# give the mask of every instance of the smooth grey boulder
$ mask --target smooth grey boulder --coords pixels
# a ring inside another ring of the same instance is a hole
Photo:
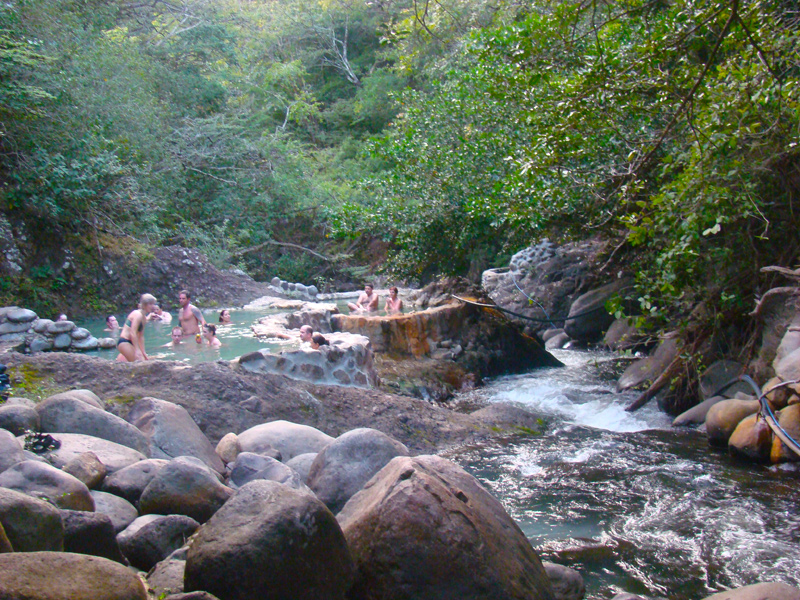
[[[37,314],[31,310],[23,308],[17,308],[6,313],[6,319],[13,323],[30,323],[37,319]]]
[[[54,346],[53,341],[50,339],[39,335],[33,337],[28,346],[31,353],[35,353],[47,351],[52,350]]]
[[[271,457],[246,452],[239,454],[231,469],[229,484],[233,489],[237,489],[251,481],[259,479],[276,481],[295,488],[307,488],[299,474],[287,465]]]
[[[569,314],[564,326],[565,333],[572,339],[583,341],[594,341],[600,339],[615,319],[606,308],[606,302],[630,284],[629,280],[621,278],[599,288],[594,289],[583,294],[573,301],[570,307]]]
[[[470,413],[474,417],[495,428],[505,429],[514,433],[537,434],[543,433],[545,424],[543,419],[530,411],[515,405],[503,402],[494,402],[485,407]]]
[[[180,456],[195,456],[220,473],[224,473],[224,464],[209,441],[184,407],[167,401],[146,397],[136,402],[128,414],[126,419],[146,436],[150,457],[170,459]]]
[[[4,404],[4,406],[27,406],[35,409],[36,402],[27,398],[12,396],[8,398]]]
[[[23,435],[27,431],[39,431],[40,427],[39,414],[33,407],[21,405],[9,405],[5,404],[0,407],[0,429],[4,429],[10,432],[15,436]]]
[[[26,460],[15,465],[0,474],[0,486],[46,500],[61,508],[75,510],[94,511],[94,502],[88,488],[80,481],[74,477],[48,464],[39,462]]]
[[[69,348],[72,344],[72,339],[69,333],[65,332],[56,335],[53,339],[53,348],[56,350],[64,350]]]
[[[138,504],[143,491],[152,480],[160,469],[170,462],[163,459],[145,459],[117,471],[105,479],[102,485],[102,490],[123,498],[134,505]]]
[[[120,564],[104,558],[79,554],[59,552],[16,552],[0,555],[0,598],[12,600],[147,600],[148,596],[145,587],[135,572]]]
[[[542,562],[552,587],[555,600],[581,600],[585,597],[586,591],[585,583],[583,578],[578,571],[565,566],[550,562]]]
[[[561,349],[565,347],[571,340],[570,336],[567,333],[564,332],[552,337],[545,342],[545,349],[548,350],[557,349]]]
[[[175,514],[188,516],[201,523],[205,522],[234,494],[232,489],[222,484],[210,471],[209,467],[202,467],[183,457],[177,457],[159,470],[144,490],[139,500],[139,509],[142,514],[159,514],[164,515]]]
[[[89,330],[79,327],[77,327],[71,331],[70,334],[73,340],[83,340],[87,338],[91,335]]]
[[[69,398],[79,400],[104,411],[104,407],[100,398],[95,394],[89,390],[83,389],[76,389],[50,396],[42,402],[46,402],[51,400]]]
[[[712,406],[721,401],[727,399],[723,396],[714,396],[704,401],[682,413],[673,420],[672,425],[676,427],[684,426],[697,425],[704,423],[707,415]]]
[[[306,453],[304,454],[298,455],[287,461],[285,464],[296,472],[302,481],[307,484],[308,476],[311,467],[318,453]]]
[[[4,429],[0,429],[0,473],[20,462],[26,460],[22,446],[15,436],[11,432]]]
[[[53,324],[53,321],[49,319],[44,319],[40,318],[34,322],[33,327],[34,332],[39,334],[43,334],[47,332],[49,327]]]
[[[111,521],[115,533],[119,533],[131,524],[139,515],[135,507],[125,499],[110,493],[94,490],[90,491],[95,503],[95,512],[107,515]]]
[[[159,562],[148,572],[147,577],[148,587],[153,590],[154,595],[159,598],[165,595],[168,597],[172,594],[182,593],[184,588],[184,575],[187,551],[188,547],[184,546],[173,552],[166,558]]]
[[[410,600],[420,598],[458,598],[462,600],[483,600],[487,598],[506,598],[534,600],[553,600],[552,586],[539,558],[526,537],[500,504],[477,480],[455,464],[438,456],[396,457],[371,479],[362,490],[351,498],[337,517],[347,540],[357,569],[356,580],[349,596],[352,600]]]
[[[121,418],[73,397],[51,398],[37,405],[36,409],[40,416],[42,430],[51,433],[74,433],[88,435],[114,442],[133,449],[147,455],[149,451],[148,440],[141,431]]]
[[[563,328],[552,328],[546,330],[541,333],[541,340],[546,343],[548,340],[557,336],[565,332],[564,331]]]
[[[61,510],[61,515],[64,526],[64,551],[102,557],[124,564],[126,563],[116,539],[116,533],[109,517],[103,513],[81,511]]]
[[[705,600],[800,600],[800,589],[784,583],[774,582],[767,582],[765,583],[759,583],[718,593],[707,597]]]
[[[148,571],[175,551],[183,546],[188,538],[198,529],[199,523],[189,517],[182,515],[144,515],[136,519],[124,530],[118,534],[117,539],[122,552],[132,565],[144,571]]]
[[[239,434],[238,441],[242,452],[262,453],[271,448],[278,450],[282,456],[281,460],[285,462],[298,455],[313,452],[318,452],[333,441],[332,437],[310,426],[297,424],[282,420],[278,420],[253,427]]]
[[[366,482],[394,458],[400,456],[408,456],[408,450],[405,445],[377,430],[366,428],[360,428],[344,433],[319,452],[310,469],[308,477],[308,485],[321,501],[336,515],[350,498],[363,487]]]
[[[273,481],[257,480],[246,485],[199,530],[190,545],[187,556],[184,584],[185,591],[204,590],[217,596],[222,600],[249,600],[256,598],[263,600],[343,600],[352,582],[353,566],[344,536],[332,513],[311,493],[293,489]]]
[[[0,521],[8,538],[16,552],[57,551],[63,550],[64,528],[59,510],[47,502],[10,489],[0,488]]]
[[[74,322],[68,320],[64,321],[55,321],[48,325],[47,329],[47,333],[55,335],[59,335],[70,332],[75,326]]]
[[[617,391],[623,391],[654,382],[680,353],[677,338],[673,336],[665,339],[660,343],[651,355],[636,361],[629,365],[617,381]]]
[[[95,350],[100,347],[100,343],[98,339],[93,336],[90,336],[83,339],[77,340],[73,340],[72,344],[72,348],[76,350],[87,351]]]
[[[146,459],[145,455],[136,450],[124,445],[104,439],[88,435],[75,433],[61,433],[52,435],[61,443],[60,448],[47,452],[47,459],[60,469],[76,457],[87,452],[93,452],[105,466],[108,474],[112,474],[121,469]]]
[[[31,323],[16,323],[6,322],[1,324],[0,325],[0,335],[17,334],[22,334],[28,332],[31,328]]]
[[[86,452],[75,457],[62,467],[63,471],[75,477],[84,483],[88,488],[93,489],[98,487],[106,476],[107,472],[106,468],[94,452]]]

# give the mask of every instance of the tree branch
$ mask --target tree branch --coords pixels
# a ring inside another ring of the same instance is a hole
[[[269,245],[272,245],[292,248],[304,251],[327,262],[332,262],[332,259],[321,254],[315,251],[297,244],[283,242],[279,242],[274,240],[269,240],[260,244],[232,253],[231,258],[242,256],[249,253],[257,251]]]

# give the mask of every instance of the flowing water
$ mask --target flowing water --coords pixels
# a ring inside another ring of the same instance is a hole
[[[500,499],[543,558],[576,568],[587,582],[587,598],[609,598],[622,591],[672,600],[699,599],[728,588],[773,580],[800,586],[800,471],[795,465],[766,467],[734,462],[726,453],[709,448],[703,432],[673,429],[669,418],[652,405],[630,415],[623,408],[636,394],[614,394],[609,369],[613,363],[611,354],[562,351],[555,353],[567,366],[496,380],[462,400],[466,402],[512,402],[542,417],[547,425],[544,435],[511,438],[503,443],[458,450],[449,456],[478,478]]]

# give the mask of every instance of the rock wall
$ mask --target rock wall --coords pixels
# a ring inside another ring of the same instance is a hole
[[[15,345],[20,351],[27,353],[45,351],[88,351],[100,348],[114,348],[115,340],[108,338],[97,339],[86,329],[78,327],[71,321],[63,321],[55,322],[48,319],[40,319],[36,313],[28,309],[13,306],[0,308],[0,343]]]
[[[274,276],[270,283],[272,288],[277,292],[292,297],[313,301],[317,300],[319,293],[318,288],[314,285],[307,286],[300,283],[291,283]]]

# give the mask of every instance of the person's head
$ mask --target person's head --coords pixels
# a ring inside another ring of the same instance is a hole
[[[153,313],[157,315],[161,315],[163,312],[163,311],[160,306],[161,305],[156,304],[154,305],[153,306]]]
[[[303,325],[300,329],[300,338],[302,342],[312,342],[313,332],[311,326],[307,325]]]
[[[364,290],[367,295],[371,295],[374,289],[373,285],[368,283],[364,285]]]
[[[115,315],[109,315],[106,320],[107,327],[111,329],[115,329],[119,327],[119,325],[117,319]]]
[[[66,321],[67,319],[67,315],[63,313],[59,314],[56,320],[57,321]]]
[[[177,326],[172,329],[171,334],[171,338],[173,343],[180,343],[183,336],[182,328]]]
[[[216,333],[216,326],[212,324],[206,324],[204,328],[204,332],[206,336],[208,339],[212,339],[215,337]]]
[[[390,290],[390,295],[393,297],[397,297],[397,296],[399,292],[398,288],[395,286],[391,286],[389,292]]]
[[[223,309],[220,313],[219,318],[219,322],[222,323],[229,323],[231,320],[230,311],[226,309]]]
[[[153,308],[156,306],[157,302],[156,298],[150,294],[143,294],[140,298],[140,306],[141,310],[145,312],[145,314],[152,312]]]
[[[321,346],[325,345],[329,345],[328,341],[323,335],[319,333],[312,334],[311,344],[314,349],[318,349]]]
[[[191,302],[191,297],[190,293],[186,290],[181,290],[179,293],[179,303],[182,308],[186,306]]]

